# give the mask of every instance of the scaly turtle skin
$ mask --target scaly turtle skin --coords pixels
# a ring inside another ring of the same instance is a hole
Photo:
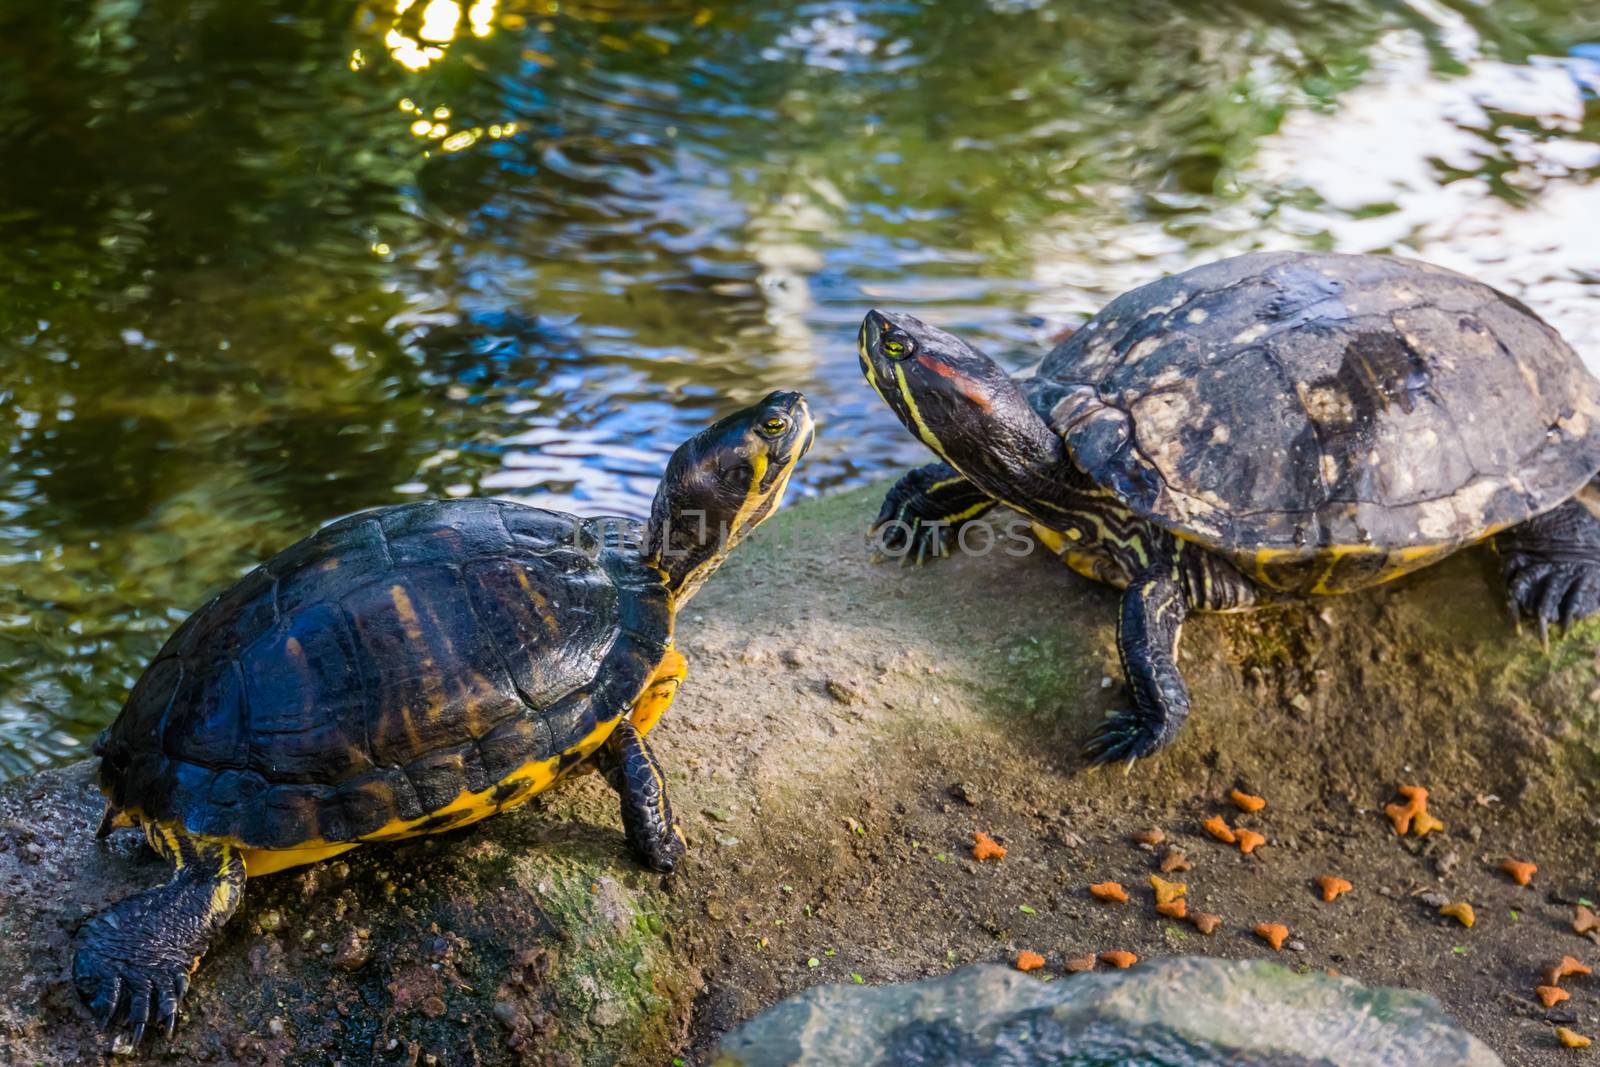
[[[1114,715],[1089,744],[1091,759],[1132,761],[1170,742],[1189,710],[1189,696],[1177,663],[1178,634],[1188,611],[1236,611],[1288,595],[1341,593],[1384,582],[1493,536],[1512,605],[1546,629],[1600,612],[1600,386],[1558,334],[1518,301],[1470,278],[1424,263],[1382,256],[1273,253],[1237,257],[1162,279],[1117,298],[1045,358],[1033,376],[1015,379],[961,340],[910,317],[870,312],[859,334],[862,370],[881,398],[942,461],[911,472],[891,489],[875,525],[883,549],[920,562],[999,502],[1030,518],[1042,540],[1080,572],[1124,589],[1118,643],[1135,707]]]
[[[455,828],[515,806],[578,769],[594,765],[620,794],[626,840],[646,866],[670,872],[684,847],[666,796],[665,777],[645,740],[686,674],[684,660],[672,647],[674,615],[740,539],[773,512],[814,433],[807,405],[798,393],[776,393],[689,439],[672,457],[646,524],[620,519],[587,519],[491,499],[433,501],[369,510],[334,523],[269,560],[191,616],[164,646],[96,747],[108,806],[100,834],[135,824],[176,870],[170,883],[124,899],[86,924],[74,962],[75,985],[95,1016],[139,1042],[148,1024],[170,1031],[199,958],[237,906],[246,878],[316,861],[357,846]]]

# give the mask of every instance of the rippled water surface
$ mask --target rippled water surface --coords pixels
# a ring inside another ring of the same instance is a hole
[[[852,335],[866,306],[906,309],[970,336],[1019,368],[1115,292],[1192,262],[1257,247],[1411,251],[1476,273],[1522,296],[1600,361],[1600,6],[1559,0],[1093,2],[672,3],[667,0],[392,0],[388,5],[274,0],[103,0],[6,4],[0,15],[0,360],[0,426],[0,777],[79,755],[179,618],[248,566],[340,513],[426,494],[493,494],[591,512],[641,513],[670,448],[708,419],[779,386],[805,389],[821,417],[822,439],[801,472],[808,493],[870,477],[921,457],[857,377]]]

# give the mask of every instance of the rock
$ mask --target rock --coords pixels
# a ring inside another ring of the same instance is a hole
[[[671,969],[660,900],[649,888],[624,885],[615,875],[635,870],[617,831],[590,827],[569,835],[539,819],[504,817],[484,826],[508,846],[502,856],[469,847],[488,835],[457,835],[447,848],[415,842],[356,850],[345,861],[354,904],[326,890],[304,895],[305,882],[289,874],[250,880],[241,910],[198,969],[173,1041],[145,1039],[152,1062],[280,1062],[252,1051],[269,1039],[321,1050],[314,1062],[369,1063],[375,1049],[477,1048],[476,1063],[519,1063],[506,1044],[514,1037],[551,1061],[581,1065],[617,1063],[640,1050],[668,1050],[694,989],[692,976]],[[133,832],[96,843],[94,829],[102,804],[86,761],[27,779],[45,798],[27,797],[22,783],[0,784],[0,837],[9,819],[51,829],[50,845],[36,867],[0,850],[0,983],[25,995],[0,1001],[0,1063],[55,1067],[99,1062],[104,1041],[66,979],[76,929],[85,916],[166,876]],[[361,908],[361,924],[337,918]],[[323,887],[342,873],[333,871],[314,880]],[[401,1053],[384,1053],[383,1063],[405,1062]]]
[[[1487,1047],[1453,1024],[1433,998],[1408,991],[1365,987],[1350,979],[1297,973],[1268,962],[1195,958],[1163,960],[1124,971],[1094,973],[1046,984],[1005,966],[973,966],[920,982],[877,987],[842,985],[816,987],[788,999],[725,1036],[711,1067],[830,1067],[837,1064],[893,1063],[899,1067],[928,1067],[953,1063],[1004,1063],[1011,1067],[1089,1067],[1109,1063],[1159,1063],[1169,1067],[1226,1067],[1237,1064],[1279,1067],[1337,1062],[1342,1067],[1493,1067],[1502,1063]]]
[[[349,929],[342,935],[331,960],[333,966],[342,971],[351,972],[361,969],[370,959],[370,950],[365,939],[355,929]]]
[[[976,805],[979,801],[979,793],[976,787],[966,782],[958,782],[951,785],[948,790],[950,796],[969,805]]]
[[[1109,909],[1073,894],[1085,871],[1155,865],[1128,845],[1128,832],[1160,822],[1230,906],[1230,926],[1307,897],[1313,877],[1336,869],[1371,890],[1370,907],[1320,906],[1306,966],[1329,947],[1363,945],[1380,922],[1395,981],[1437,994],[1507,1057],[1523,1047],[1525,1019],[1478,1006],[1528,996],[1523,969],[1463,973],[1411,889],[1434,885],[1433,856],[1407,853],[1378,812],[1392,785],[1425,776],[1453,824],[1478,790],[1502,795],[1476,849],[1452,828],[1446,841],[1464,857],[1453,878],[1474,877],[1473,854],[1510,850],[1505,828],[1522,827],[1516,852],[1539,856],[1543,883],[1592,900],[1600,738],[1587,705],[1600,622],[1580,625],[1546,656],[1536,638],[1505,627],[1486,552],[1470,552],[1390,586],[1317,605],[1333,621],[1315,661],[1319,694],[1311,715],[1283,714],[1277,686],[1292,683],[1306,613],[1297,608],[1195,619],[1184,632],[1185,663],[1197,711],[1176,742],[1130,775],[1086,773],[1073,753],[1124,695],[1098,683],[1112,662],[1117,596],[1050,560],[1006,557],[935,562],[922,572],[869,563],[859,533],[886,488],[876,485],[786,509],[742,545],[678,624],[685,647],[760,647],[760,657],[694,656],[678,701],[651,736],[691,847],[671,877],[642,870],[626,848],[616,798],[598,775],[578,776],[523,808],[447,834],[357,849],[316,867],[250,880],[238,913],[197,970],[174,1042],[150,1041],[150,1063],[276,1063],[263,1049],[271,1017],[285,1020],[290,1063],[400,1064],[410,1053],[484,1065],[703,1062],[725,1029],[766,1009],[803,979],[868,981],[946,972],[956,961],[1003,959],[995,930],[1054,961],[1103,943],[1153,960],[1180,951],[1229,950],[1227,940],[1175,939],[1145,911]],[[105,1043],[69,983],[72,940],[88,915],[167,876],[134,831],[94,840],[103,805],[87,761],[0,786],[0,989],[0,1062],[56,1067],[97,1062]],[[1208,782],[1271,779],[1273,839],[1303,844],[1246,868],[1198,832]],[[1483,922],[1473,932],[1473,960],[1559,958],[1532,923]],[[1000,868],[967,860],[974,829],[997,833],[1014,849]],[[823,674],[850,679],[871,695],[863,707],[845,712],[821,685]],[[966,782],[976,809],[947,790]],[[422,1010],[432,997],[447,1007],[437,1020]],[[1255,668],[1268,690],[1243,681]]]
[[[842,705],[849,706],[863,702],[865,698],[859,688],[847,680],[830,677],[824,683],[825,691],[834,702]]]

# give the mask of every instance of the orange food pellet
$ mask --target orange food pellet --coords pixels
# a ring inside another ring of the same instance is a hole
[[[1413,831],[1416,836],[1425,836],[1429,833],[1444,830],[1445,824],[1425,810],[1417,813],[1413,825]]]
[[[1021,971],[1028,972],[1042,968],[1046,962],[1042,956],[1032,951],[1023,950],[1018,953],[1015,962],[1015,967]]]
[[[974,858],[980,861],[993,859],[997,861],[1004,858],[1007,853],[1007,849],[992,839],[989,835],[982,831],[974,831],[974,845],[971,852]]]
[[[1230,791],[1229,798],[1242,812],[1253,813],[1262,810],[1266,805],[1265,798],[1245,793],[1239,789],[1235,788]]]
[[[1235,833],[1227,824],[1224,818],[1220,815],[1216,815],[1202,823],[1203,828],[1213,837],[1227,844],[1235,844],[1237,840]]]
[[[1556,1033],[1563,1046],[1570,1048],[1585,1048],[1591,1045],[1591,1039],[1563,1026],[1556,1029]]]
[[[1404,835],[1412,831],[1414,818],[1427,815],[1428,789],[1420,786],[1401,785],[1396,790],[1408,800],[1405,804],[1389,803],[1385,808],[1385,812],[1392,822],[1397,834]],[[1427,829],[1417,828],[1418,835],[1442,828],[1442,823],[1428,815],[1425,823]]]
[[[1235,831],[1240,851],[1244,854],[1249,855],[1258,847],[1266,843],[1265,836],[1249,829],[1240,828]]]
[[[1575,906],[1572,928],[1575,933],[1581,936],[1595,930],[1600,930],[1600,920],[1590,908],[1580,904]]]
[[[1162,857],[1159,866],[1162,873],[1184,872],[1192,870],[1192,865],[1181,851],[1170,849]]]
[[[1134,840],[1141,844],[1153,846],[1162,844],[1166,839],[1164,831],[1158,828],[1149,828],[1134,834]]]
[[[1093,970],[1096,962],[1096,956],[1091,953],[1082,957],[1067,960],[1064,965],[1064,970],[1068,973],[1081,973]]]
[[[1562,978],[1574,975],[1588,975],[1592,974],[1592,969],[1571,956],[1563,956],[1562,960],[1548,968],[1546,984],[1551,985],[1557,985]]]
[[[1102,900],[1110,902],[1124,903],[1128,901],[1128,896],[1121,884],[1116,882],[1105,882],[1090,885],[1089,890],[1094,896]]]
[[[1167,881],[1156,875],[1151,875],[1148,880],[1155,894],[1155,901],[1157,905],[1169,904],[1185,895],[1187,888],[1186,884]]]
[[[1126,969],[1138,962],[1138,957],[1133,953],[1121,950],[1101,952],[1098,960],[1120,969]]]
[[[1189,922],[1203,935],[1208,936],[1212,935],[1221,924],[1222,920],[1220,916],[1212,913],[1196,912],[1187,916]]]
[[[1324,875],[1318,877],[1315,882],[1325,902],[1331,902],[1341,894],[1351,891],[1354,886],[1347,880],[1336,876]]]
[[[1288,928],[1281,924],[1258,923],[1254,928],[1253,932],[1259,937],[1265,941],[1276,951],[1281,951],[1282,946],[1289,933]]]
[[[1506,874],[1519,886],[1525,886],[1529,885],[1538,867],[1533,863],[1508,858],[1501,863],[1500,870]]]
[[[1184,919],[1187,914],[1187,905],[1185,899],[1179,898],[1168,902],[1157,902],[1155,910],[1161,915],[1176,919]]]
[[[1538,985],[1535,990],[1537,995],[1545,1007],[1549,1008],[1563,1001],[1570,999],[1570,995],[1567,991],[1556,986],[1546,985]]]
[[[1444,917],[1456,919],[1461,925],[1470,929],[1475,925],[1475,913],[1471,904],[1465,900],[1440,906],[1438,913]]]

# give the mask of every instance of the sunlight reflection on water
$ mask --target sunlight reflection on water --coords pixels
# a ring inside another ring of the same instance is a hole
[[[1018,369],[1116,293],[1171,270],[1254,247],[1322,247],[1414,253],[1480,276],[1521,296],[1600,362],[1600,10],[1548,0],[1350,0],[1120,5],[1022,0],[765,3],[619,0],[404,0],[293,10],[277,0],[149,0],[141,5],[22,5],[6,28],[24,62],[0,59],[0,131],[12,148],[0,173],[0,229],[14,277],[0,303],[6,448],[0,503],[0,776],[71,757],[106,720],[179,618],[249,566],[338,514],[421,495],[493,494],[591,513],[643,514],[669,451],[698,426],[777,387],[804,389],[819,418],[820,441],[796,475],[797,496],[881,476],[924,456],[859,379],[853,335],[868,305],[905,309],[970,338]]]

